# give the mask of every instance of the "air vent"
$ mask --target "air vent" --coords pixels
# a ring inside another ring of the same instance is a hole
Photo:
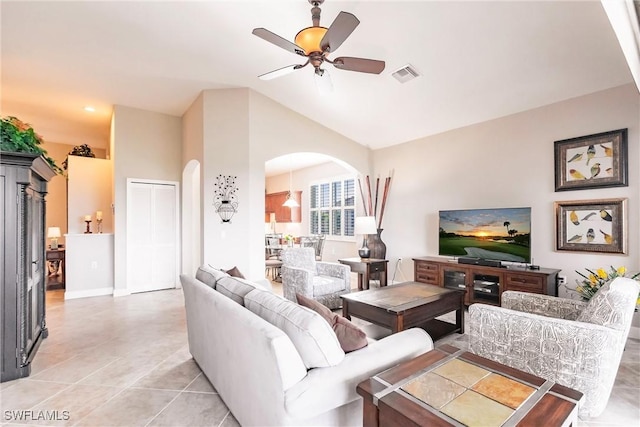
[[[401,83],[405,83],[419,76],[419,74],[412,65],[408,64],[399,69],[392,73],[392,76]]]

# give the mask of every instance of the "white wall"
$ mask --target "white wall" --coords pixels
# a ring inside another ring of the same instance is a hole
[[[114,283],[113,234],[67,234],[66,264],[65,299],[71,299],[107,295],[111,295],[114,290]]]
[[[182,131],[182,119],[178,117],[121,106],[115,106],[112,122],[113,147],[111,153],[114,164],[114,183],[115,213],[114,218],[115,284],[114,295],[124,295],[128,293],[126,289],[126,263],[127,259],[126,248],[126,178],[132,178],[171,181],[181,181],[182,171],[182,145],[181,141]]]
[[[203,112],[203,97],[201,93],[182,117],[183,124],[182,129],[182,160],[183,170],[182,193],[183,197],[182,204],[182,262],[181,271],[185,274],[193,274],[202,263],[203,259],[202,218],[203,205],[202,200],[202,168],[204,143]]]
[[[576,270],[624,265],[631,271],[640,271],[640,225],[639,221],[640,181],[640,98],[634,85],[626,85],[615,88],[414,141],[374,152],[374,169],[382,174],[394,168],[394,176],[384,220],[382,237],[386,244],[391,268],[395,267],[395,259],[403,257],[402,274],[410,280],[413,276],[412,256],[438,255],[438,211],[444,209],[511,207],[531,206],[532,210],[532,255],[534,263],[546,267],[562,269],[562,274],[568,276],[568,286],[575,287]],[[612,130],[629,128],[629,187],[558,192],[554,192],[554,141]],[[618,255],[555,251],[555,215],[553,205],[555,201],[582,200],[628,197],[628,251],[626,255]]]

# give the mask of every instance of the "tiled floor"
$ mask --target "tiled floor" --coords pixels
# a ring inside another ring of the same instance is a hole
[[[0,426],[11,425],[150,426],[238,426],[237,422],[217,393],[200,371],[188,352],[182,290],[167,290],[117,298],[101,297],[63,301],[61,291],[48,292],[47,319],[50,335],[43,342],[34,360],[31,377],[0,384]],[[596,420],[580,422],[580,426],[624,426],[637,425],[640,418],[640,340],[629,340],[610,401],[604,414]],[[51,415],[58,420],[16,420],[16,416],[35,416],[43,414]],[[465,347],[465,336],[453,335],[437,343],[456,341],[455,345]],[[273,291],[282,292],[278,286]]]

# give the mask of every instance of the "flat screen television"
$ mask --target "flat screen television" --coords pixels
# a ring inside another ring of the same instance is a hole
[[[439,255],[527,263],[531,262],[530,230],[531,226],[531,207],[509,208],[450,210],[439,211]]]

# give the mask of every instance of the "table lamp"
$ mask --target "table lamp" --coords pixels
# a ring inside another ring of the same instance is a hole
[[[356,235],[363,235],[363,240],[362,247],[358,251],[359,256],[362,258],[370,258],[370,250],[368,246],[368,235],[373,234],[377,234],[377,230],[375,218],[374,216],[368,216],[364,217],[355,217],[355,229],[354,231]]]
[[[51,239],[51,246],[50,244],[51,249],[58,249],[58,238],[61,237],[61,232],[59,227],[49,227],[48,230],[47,237]]]

